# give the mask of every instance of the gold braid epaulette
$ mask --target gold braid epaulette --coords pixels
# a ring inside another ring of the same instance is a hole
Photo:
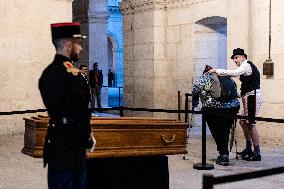
[[[79,72],[79,69],[74,67],[72,63],[68,61],[66,61],[64,62],[64,66],[65,66],[68,73],[71,73],[75,76],[77,76]]]

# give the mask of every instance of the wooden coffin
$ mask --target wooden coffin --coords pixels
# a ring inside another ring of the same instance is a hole
[[[187,126],[188,125],[172,119],[166,119],[134,117],[121,117],[117,118],[105,117],[93,117],[91,121],[92,130],[97,141],[95,151],[87,154],[88,158],[124,157],[137,156],[162,155],[181,154],[187,154],[186,146]],[[25,118],[24,148],[22,150],[23,153],[33,157],[40,158],[42,155],[44,140],[49,123],[49,118],[46,116],[39,116],[37,117]]]

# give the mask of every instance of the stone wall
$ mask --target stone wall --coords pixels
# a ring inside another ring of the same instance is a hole
[[[0,112],[7,112],[17,110],[22,110],[44,108],[38,89],[38,80],[43,69],[52,61],[55,51],[51,41],[50,26],[51,23],[72,21],[72,0],[33,0],[29,1],[7,0],[1,1],[0,12],[1,17],[0,42],[1,44],[0,49],[1,53],[0,60],[1,64],[0,85]],[[0,134],[4,134],[16,132],[22,132],[24,129],[24,121],[21,119],[29,115],[17,115],[15,116],[1,116],[0,123]]]
[[[183,94],[186,92],[191,92],[196,63],[196,56],[201,50],[203,54],[209,53],[214,47],[207,46],[196,49],[195,43],[196,37],[197,22],[203,19],[214,17],[219,17],[226,18],[227,36],[227,47],[225,52],[227,59],[227,68],[232,69],[237,68],[230,58],[233,49],[237,47],[244,48],[248,56],[258,67],[262,75],[263,63],[268,57],[268,25],[269,1],[245,0],[238,1],[228,0],[170,0],[166,1],[158,0],[138,0],[128,1],[124,0],[121,5],[123,13],[124,26],[125,52],[124,56],[125,70],[125,92],[124,100],[126,106],[133,107],[164,108],[177,109],[177,91],[179,90]],[[271,55],[275,68],[273,77],[261,76],[261,85],[264,97],[264,101],[260,116],[276,118],[284,118],[283,109],[284,111],[283,81],[283,69],[280,68],[283,55],[284,42],[283,25],[284,14],[281,8],[284,4],[281,0],[272,1],[272,42]],[[237,78],[236,81],[240,84]]]

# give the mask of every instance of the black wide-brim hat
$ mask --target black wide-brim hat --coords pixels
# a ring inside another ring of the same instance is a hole
[[[51,24],[51,26],[52,40],[56,39],[67,38],[86,38],[86,36],[83,36],[81,35],[80,24],[79,22],[67,22],[65,23],[57,23]]]
[[[233,50],[233,56],[232,54],[231,59],[235,59],[233,58],[237,55],[247,55],[244,53],[244,49],[238,48]]]

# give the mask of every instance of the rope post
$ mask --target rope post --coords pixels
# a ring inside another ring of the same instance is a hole
[[[213,175],[211,174],[204,174],[203,177],[203,189],[213,189],[214,179]]]
[[[206,122],[205,117],[204,113],[205,115],[204,109],[202,109],[202,163],[198,163],[193,165],[193,168],[199,170],[209,170],[214,169],[214,165],[212,164],[207,164],[206,161]]]
[[[179,90],[178,93],[178,110],[181,110],[181,98],[180,94],[181,94]],[[181,114],[179,111],[178,116],[178,121],[182,120],[181,119]]]
[[[189,111],[188,106],[189,102],[188,98],[190,95],[191,94],[187,93],[185,95],[185,123],[188,123],[188,113]]]
[[[125,116],[123,114],[123,106],[122,108],[120,101],[121,103],[121,97],[120,93],[121,91],[121,87],[117,87],[119,88],[119,100],[118,98],[119,102],[119,107],[120,117],[121,117]]]

